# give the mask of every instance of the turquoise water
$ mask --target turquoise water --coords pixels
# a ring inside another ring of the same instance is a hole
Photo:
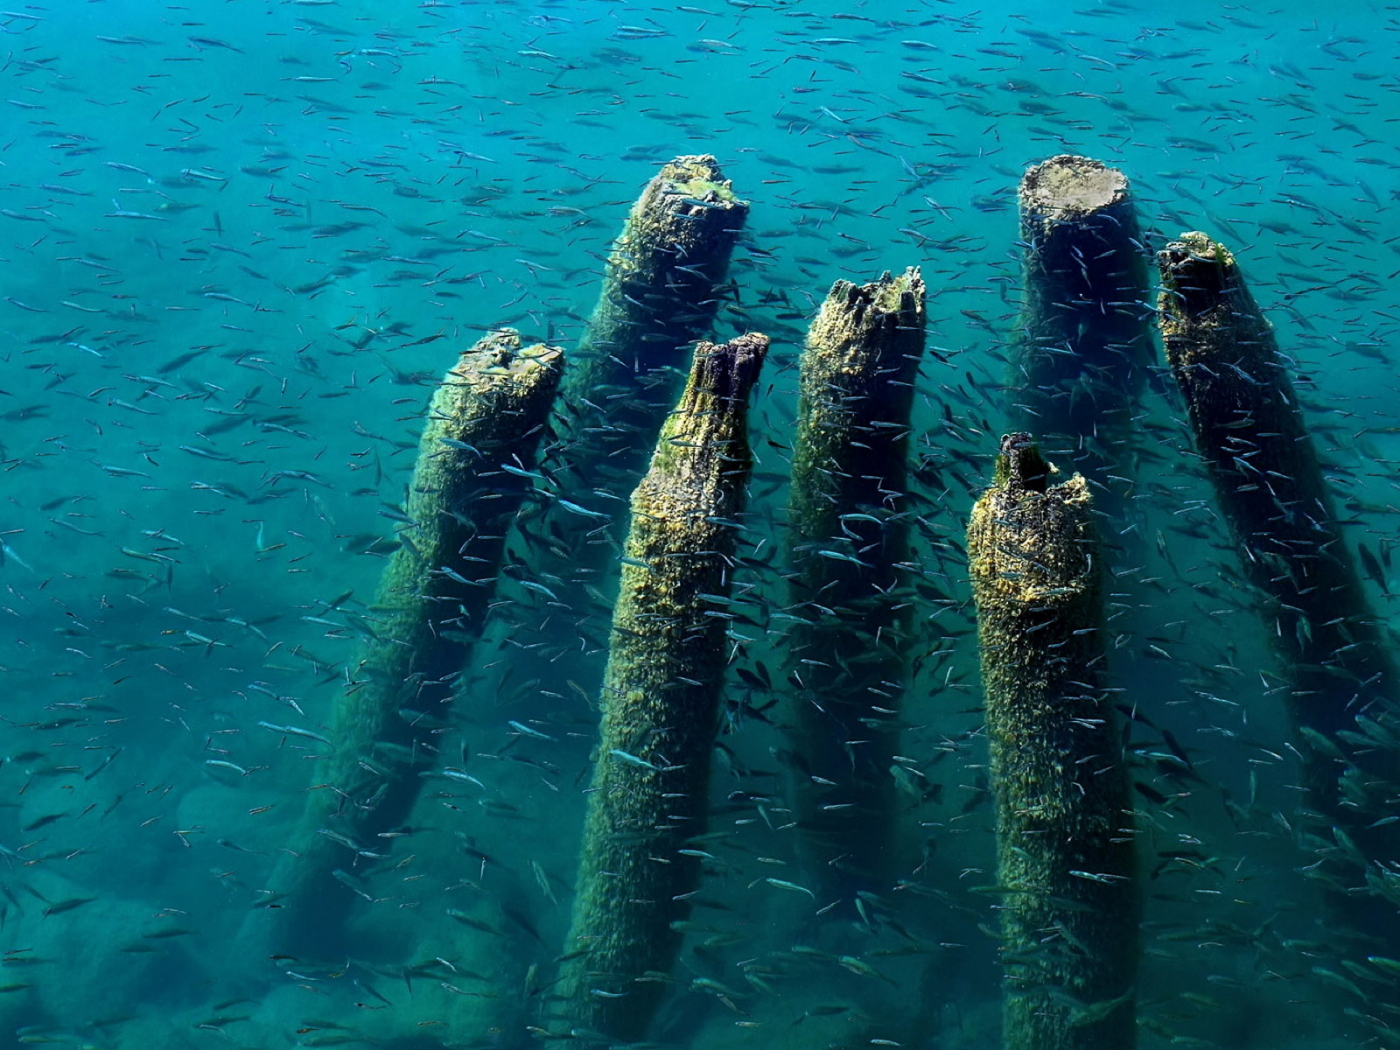
[[[107,2],[22,5],[0,14],[7,117],[0,156],[1,468],[0,718],[0,1041],[85,1046],[515,1046],[533,1042],[565,936],[596,726],[598,652],[561,677],[549,668],[599,644],[598,611],[550,605],[558,567],[519,535],[440,748],[476,781],[427,781],[405,835],[361,866],[348,950],[289,956],[248,940],[308,787],[397,529],[428,397],[458,352],[498,325],[572,349],[597,298],[605,257],[637,192],[671,156],[711,152],[752,209],[714,330],[718,339],[757,329],[774,339],[752,415],[756,467],[739,574],[755,626],[734,626],[728,716],[716,755],[705,879],[653,1038],[669,1044],[990,1047],[999,1043],[995,855],[963,527],[1002,433],[1020,276],[1015,187],[1025,167],[1061,152],[1085,153],[1127,173],[1152,247],[1197,228],[1231,245],[1287,356],[1349,540],[1374,554],[1370,601],[1388,617],[1396,442],[1394,185],[1395,8],[1382,5],[921,4],[712,3],[666,9],[621,3],[196,2],[180,6]],[[1133,492],[1109,597],[1115,680],[1146,720],[1132,726],[1146,908],[1138,1007],[1141,1046],[1361,1046],[1389,971],[1342,965],[1308,870],[1318,856],[1298,830],[1299,775],[1262,620],[1164,374],[1145,393]],[[801,884],[785,785],[782,542],[799,351],[807,324],[833,280],[865,281],[916,264],[929,286],[929,354],[916,394],[911,486],[917,617],[901,749],[922,777],[899,801],[911,863],[872,911],[834,927]]]

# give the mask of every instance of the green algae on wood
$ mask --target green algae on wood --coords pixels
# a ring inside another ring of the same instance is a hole
[[[713,155],[680,156],[666,163],[637,199],[608,257],[602,290],[572,363],[563,394],[571,414],[566,421],[575,491],[621,486],[623,496],[634,486],[689,365],[691,344],[708,333],[719,306],[718,289],[725,279],[732,251],[746,219],[749,205],[736,196]]]
[[[404,823],[419,792],[422,774],[438,763],[431,732],[448,715],[455,684],[486,618],[508,530],[531,484],[529,477],[562,372],[562,352],[541,344],[523,347],[516,331],[504,330],[489,335],[461,355],[432,398],[398,538],[401,544],[386,565],[369,619],[372,632],[347,670],[348,685],[335,710],[328,755],[316,763],[305,812],[270,886],[279,897],[280,947],[321,954],[336,950],[343,921],[358,891],[358,872],[366,867],[365,856],[386,851],[383,834]]]
[[[807,876],[822,902],[843,900],[842,916],[849,914],[858,892],[884,892],[893,880],[895,785],[891,770],[896,752],[898,708],[906,674],[904,652],[912,606],[896,588],[907,553],[906,461],[913,388],[925,343],[925,287],[917,268],[896,277],[887,274],[865,286],[836,281],[810,329],[800,364],[800,395],[788,519],[791,610],[803,618],[789,636],[789,653],[800,688],[792,715],[797,809]]]
[[[627,499],[647,466],[647,459],[688,371],[694,342],[709,334],[719,306],[731,255],[748,215],[748,204],[737,197],[713,156],[680,156],[666,163],[639,196],[609,253],[600,294],[565,379],[557,425],[561,440],[547,459],[550,475],[558,480],[560,497],[580,511],[553,514],[544,545],[557,566],[559,613],[571,636],[570,651],[543,668],[545,690],[571,694],[577,681],[591,694],[601,674],[612,601],[617,587],[618,557],[627,531]]]
[[[1243,573],[1266,598],[1267,633],[1288,678],[1290,715],[1298,729],[1310,804],[1319,812],[1314,824],[1329,847],[1321,873],[1334,910],[1347,918],[1351,933],[1389,941],[1388,951],[1400,944],[1400,915],[1392,901],[1362,891],[1379,877],[1369,863],[1400,856],[1400,826],[1380,819],[1393,812],[1393,797],[1400,788],[1400,760],[1395,743],[1397,671],[1336,518],[1323,470],[1272,327],[1255,302],[1231,251],[1204,233],[1188,231],[1158,254],[1162,284],[1159,313],[1166,359],[1184,399],[1195,443],[1240,553]]]
[[[1202,233],[1191,231],[1158,253],[1162,276],[1160,315],[1166,358],[1184,398],[1197,447],[1213,483],[1220,508],[1242,549],[1244,572],[1272,600],[1269,611],[1275,623],[1269,633],[1281,654],[1309,683],[1296,701],[1307,714],[1304,723],[1332,733],[1350,723],[1345,708],[1359,690],[1364,698],[1388,696],[1395,687],[1394,668],[1382,643],[1351,554],[1342,538],[1316,450],[1307,430],[1285,359],[1280,355],[1272,327],[1254,302],[1231,251]]]
[[[996,820],[1005,989],[1003,1046],[1010,1050],[1127,1050],[1135,1044],[1134,982],[1138,955],[1139,894],[1135,883],[1130,791],[1113,707],[1104,686],[1105,644],[1100,556],[1088,487],[1082,475],[1050,486],[1051,468],[1026,433],[1003,437],[994,483],[973,508],[968,530],[968,550],[976,605]]]
[[[735,517],[742,511],[751,464],[747,433],[747,402],[769,344],[766,336],[749,333],[722,346],[699,344],[688,384],[661,432],[649,470],[632,495],[632,515],[602,695],[601,737],[591,786],[568,947],[558,988],[567,1028],[585,1037],[634,1042],[642,1036],[665,987],[681,936],[673,925],[684,918],[699,878],[699,858],[686,845],[704,830],[710,767],[726,653],[727,620],[715,615],[728,593],[736,546]]]
[[[1099,493],[1119,492],[1132,425],[1152,355],[1151,307],[1148,301],[1148,261],[1127,179],[1120,171],[1085,157],[1060,154],[1026,170],[1019,188],[1024,297],[1015,345],[1010,413],[1014,425],[1036,433],[1084,472]]]

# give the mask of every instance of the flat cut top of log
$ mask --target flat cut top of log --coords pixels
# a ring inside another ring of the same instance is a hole
[[[1089,158],[1066,154],[1056,156],[1028,169],[1021,182],[1019,194],[1022,211],[1061,221],[1071,221],[1125,201],[1128,193],[1128,180],[1122,172]]]

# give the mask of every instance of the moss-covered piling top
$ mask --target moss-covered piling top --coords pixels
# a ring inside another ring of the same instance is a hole
[[[1031,605],[1044,609],[1068,605],[1091,595],[1099,583],[1091,540],[1090,494],[1086,480],[1078,474],[1057,485],[1048,484],[1057,472],[1026,433],[1003,436],[992,486],[974,506],[969,524],[971,570],[981,607],[990,601],[1007,608]]]
[[[1047,226],[1083,218],[1108,208],[1123,204],[1128,200],[1129,182],[1122,172],[1090,158],[1066,154],[1061,154],[1029,168],[1022,178],[1019,189],[1019,200],[1023,221],[1030,222],[1037,220]]]

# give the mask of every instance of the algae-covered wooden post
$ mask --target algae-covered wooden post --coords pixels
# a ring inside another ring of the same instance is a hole
[[[748,204],[738,198],[712,155],[680,156],[665,164],[636,201],[608,257],[601,294],[572,361],[563,392],[568,488],[590,508],[600,504],[586,495],[596,487],[623,498],[633,489],[688,369],[693,342],[709,333],[716,314],[731,255],[748,213]],[[625,534],[625,515],[618,515],[618,528]]]
[[[1290,682],[1289,709],[1300,735],[1311,804],[1322,814],[1318,833],[1335,844],[1328,865],[1331,902],[1355,930],[1389,940],[1389,952],[1400,946],[1400,911],[1393,902],[1357,891],[1377,878],[1370,862],[1400,858],[1400,825],[1381,818],[1394,813],[1393,797],[1400,788],[1400,758],[1396,743],[1397,671],[1334,513],[1330,493],[1273,329],[1254,301],[1231,251],[1202,232],[1187,232],[1160,252],[1160,321],[1167,360],[1186,403],[1195,442],[1214,487],[1217,502],[1239,548],[1244,575],[1267,597],[1268,634]]]
[[[896,277],[887,274],[864,287],[838,280],[810,328],[800,366],[800,395],[788,521],[791,611],[802,617],[788,644],[792,674],[799,685],[791,728],[798,777],[795,798],[807,877],[823,902],[842,900],[841,916],[848,916],[859,892],[882,892],[890,886],[894,869],[892,831],[897,792],[891,772],[905,675],[904,652],[912,606],[896,588],[907,553],[906,457],[913,389],[925,342],[925,288],[917,268]]]
[[[1130,791],[1114,710],[1103,687],[1105,652],[1100,558],[1088,487],[1082,475],[1050,486],[1051,468],[1026,433],[1003,437],[993,486],[976,502],[967,532],[978,627],[997,828],[998,879],[1003,911],[1005,993],[1003,1046],[1008,1050],[1128,1050],[1134,1045],[1139,899],[1134,873]]]
[[[737,196],[712,155],[679,156],[666,163],[640,194],[608,256],[600,296],[571,362],[560,398],[559,443],[546,459],[546,471],[557,481],[562,511],[552,516],[549,547],[557,562],[556,613],[570,621],[571,652],[541,668],[544,691],[572,696],[578,681],[589,694],[596,688],[618,572],[618,557],[628,528],[627,499],[642,475],[659,432],[690,367],[693,344],[710,333],[719,305],[732,253],[750,208]]]
[[[1114,494],[1103,508],[1111,512],[1126,483],[1113,480],[1126,465],[1125,446],[1132,434],[1132,422],[1152,358],[1152,313],[1148,286],[1149,256],[1143,245],[1127,179],[1120,171],[1084,157],[1060,154],[1026,170],[1019,188],[1024,297],[1014,350],[1010,414],[1014,427],[1032,431],[1089,478],[1098,495]]]
[[[350,683],[335,709],[326,758],[317,762],[305,811],[269,887],[276,894],[280,927],[273,935],[285,949],[322,955],[338,950],[338,937],[369,856],[389,849],[384,834],[404,822],[418,794],[422,772],[438,762],[430,732],[448,715],[455,684],[487,614],[508,529],[531,483],[528,476],[557,391],[563,360],[560,350],[539,344],[523,348],[516,331],[493,332],[461,355],[432,398],[398,538],[401,543],[384,571],[369,620],[372,630],[346,674]]]
[[[689,843],[704,830],[710,767],[726,653],[726,620],[718,616],[730,588],[737,516],[742,510],[751,465],[746,426],[747,403],[769,343],[765,336],[750,333],[721,346],[700,343],[686,388],[660,434],[650,468],[631,498],[632,518],[602,695],[601,737],[589,797],[568,947],[558,987],[564,1025],[582,1037],[633,1042],[642,1036],[665,987],[680,939],[673,924],[684,917],[699,878],[699,858]]]

